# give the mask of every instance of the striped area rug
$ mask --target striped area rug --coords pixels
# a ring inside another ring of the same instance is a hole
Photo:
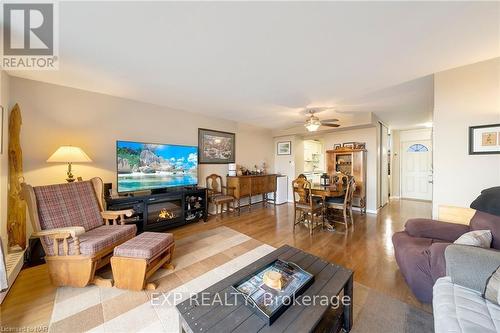
[[[54,307],[49,328],[49,332],[80,332],[84,331],[99,332],[179,332],[179,326],[177,313],[174,307],[163,304],[155,306],[151,299],[158,296],[158,293],[170,291],[187,294],[201,291],[218,281],[228,276],[247,265],[251,262],[273,251],[274,248],[226,227],[220,227],[176,241],[176,246],[173,262],[176,270],[159,269],[149,280],[158,283],[158,288],[154,291],[133,292],[114,288],[102,288],[95,286],[89,286],[85,288],[77,288],[63,287],[57,290]],[[98,272],[102,277],[111,277],[111,272]]]
[[[150,332],[161,332],[176,333],[180,331],[177,311],[171,302],[158,304],[158,295],[171,293],[184,296],[183,300],[193,293],[199,292],[276,249],[226,227],[218,227],[177,241],[173,261],[176,270],[159,269],[150,280],[158,283],[158,288],[154,291],[135,292],[114,288],[102,288],[95,286],[89,286],[85,288],[58,288],[49,328],[50,332]],[[353,332],[418,332],[433,332],[433,320],[432,315],[359,284],[355,283],[354,290],[354,325]],[[98,274],[104,277],[112,277],[109,270]]]

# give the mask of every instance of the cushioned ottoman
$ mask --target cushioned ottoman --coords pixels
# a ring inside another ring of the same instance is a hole
[[[168,233],[145,232],[116,247],[111,262],[115,286],[119,288],[139,291],[145,288],[152,290],[157,286],[153,283],[146,283],[147,279],[162,266],[168,269],[174,268],[171,262],[175,245],[173,235]]]

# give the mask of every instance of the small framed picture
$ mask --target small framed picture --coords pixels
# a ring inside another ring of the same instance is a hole
[[[291,141],[286,141],[282,142],[278,142],[277,145],[277,155],[291,155]]]
[[[469,127],[469,155],[488,154],[500,154],[500,124],[492,124],[490,125],[473,126]]]
[[[355,142],[347,142],[343,143],[343,148],[354,149],[355,147]]]
[[[342,145],[340,144],[334,144],[333,148],[335,149],[333,150],[337,150],[342,148]]]
[[[366,143],[364,142],[355,142],[354,144],[354,148],[357,149],[365,149],[366,145]]]

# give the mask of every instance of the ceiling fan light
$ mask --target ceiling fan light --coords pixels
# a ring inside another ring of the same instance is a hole
[[[305,128],[306,126],[307,131],[312,132],[317,131],[320,126],[321,126],[321,122],[319,120],[315,119],[309,119],[305,124]]]

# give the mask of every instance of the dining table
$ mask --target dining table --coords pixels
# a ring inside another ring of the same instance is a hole
[[[328,231],[335,231],[335,226],[331,224],[325,220],[326,210],[327,209],[326,204],[326,198],[331,197],[341,197],[345,195],[346,191],[346,186],[342,183],[337,183],[329,185],[323,185],[315,183],[316,184],[311,184],[311,194],[314,196],[321,197],[323,204],[323,221],[326,226]]]
[[[344,184],[340,183],[340,184],[325,185],[317,184],[311,184],[311,193],[312,195],[322,197],[323,200],[328,197],[340,197],[344,196],[346,191],[346,187]]]

